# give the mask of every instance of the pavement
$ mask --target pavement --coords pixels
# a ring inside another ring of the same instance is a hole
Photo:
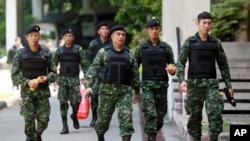
[[[8,69],[0,69],[0,80],[4,80],[5,81],[0,81],[0,91],[3,92],[13,93],[13,96],[10,97],[4,100],[0,100],[0,111],[2,112],[6,112],[6,110],[10,109],[17,106],[12,106],[18,104],[20,100],[20,90],[14,89],[12,89],[10,75],[10,70]],[[170,120],[166,115],[163,128],[159,132],[157,136],[157,141],[184,141],[185,139],[184,135],[182,134],[173,120]],[[140,109],[140,104],[134,104],[134,110],[133,114],[135,133],[133,136],[132,141],[145,141],[147,137],[143,130],[144,128],[144,123],[143,114]],[[111,124],[109,131],[107,134],[107,139],[110,141],[117,140],[121,140],[119,136],[120,135],[116,135],[112,134],[115,133],[119,131],[119,129],[118,122],[116,118],[112,118],[114,125]],[[95,134],[91,129],[91,133],[89,133],[89,137],[87,137],[86,140],[87,141],[89,140],[87,138],[89,138],[90,141],[94,140],[93,135],[96,139]],[[53,92],[52,88],[51,87],[52,96],[52,100],[56,99],[56,92]],[[116,137],[112,137],[114,136],[118,136],[118,138]],[[53,116],[53,112],[51,116]],[[113,114],[116,115],[116,113]]]
[[[169,119],[167,115],[165,118],[164,125],[162,129],[157,136],[157,141],[192,141],[192,140],[187,131],[187,126],[188,116],[184,114],[180,114],[178,111],[174,111],[173,114],[173,119]],[[20,91],[16,89],[12,89],[11,85],[10,74],[10,70],[8,69],[0,69],[0,80],[5,80],[0,82],[0,91],[2,92],[6,92],[13,93],[13,96],[10,97],[4,100],[0,100],[0,110],[10,107],[18,103],[20,99]],[[250,124],[250,115],[223,115],[224,122],[225,121],[226,121],[230,124]],[[135,122],[137,128],[140,127],[143,129],[143,113],[136,113],[135,117],[139,117]],[[229,131],[223,131],[219,136],[218,141],[229,141]],[[209,138],[208,131],[203,131],[203,134],[201,138],[201,141],[207,141],[211,140]],[[205,116],[202,122],[203,125],[208,125],[208,122]],[[141,130],[141,135],[145,140],[146,136]],[[140,108],[140,106],[135,106],[136,109]],[[55,93],[51,93],[55,96],[57,94]],[[114,129],[115,131],[120,129],[116,128],[118,129]]]

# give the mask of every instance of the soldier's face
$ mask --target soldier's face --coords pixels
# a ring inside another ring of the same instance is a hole
[[[64,35],[63,38],[65,42],[65,44],[69,44],[73,43],[74,39],[74,35],[72,33],[68,33]]]
[[[126,37],[126,32],[121,30],[116,30],[118,31],[114,31],[111,36],[112,42],[115,44],[121,44],[119,45],[123,44],[122,45],[125,43]]]
[[[40,34],[37,32],[32,32],[28,34],[27,33],[26,38],[27,40],[29,45],[31,46],[38,45],[40,37]]]
[[[154,26],[152,27],[147,27],[146,30],[150,39],[155,39],[159,37],[159,34],[161,30],[160,26]]]
[[[98,33],[100,36],[101,37],[106,37],[110,34],[109,33],[110,30],[108,26],[101,26],[98,31]]]
[[[202,19],[197,22],[198,29],[199,27],[199,32],[203,33],[204,34],[208,34],[212,26],[212,20],[210,19]]]

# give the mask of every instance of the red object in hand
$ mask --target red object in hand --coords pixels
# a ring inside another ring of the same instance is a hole
[[[79,106],[79,108],[77,114],[77,119],[85,119],[87,118],[89,114],[90,102],[89,96],[87,95],[86,90],[84,86],[85,85],[80,85],[79,90],[80,88],[80,92],[82,97],[81,102]]]

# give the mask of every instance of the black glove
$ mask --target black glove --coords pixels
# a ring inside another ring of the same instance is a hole
[[[224,88],[223,90],[229,103],[234,107],[236,107],[236,101],[235,101],[233,96],[232,98],[227,88]]]

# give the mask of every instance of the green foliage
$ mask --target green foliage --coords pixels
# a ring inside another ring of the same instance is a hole
[[[130,45],[132,49],[138,45],[146,40],[147,36],[144,30],[144,26],[147,21],[153,17],[159,18],[161,21],[162,11],[162,0],[154,0],[156,1],[148,0],[125,0],[127,1],[121,0],[109,0],[110,4],[114,6],[119,7],[119,10],[116,15],[115,20],[117,23],[121,23],[127,25],[127,31],[132,34],[132,41]]]
[[[6,25],[5,27],[5,20],[6,22],[5,17],[5,0],[1,0],[3,1],[0,1],[0,20],[1,18],[0,23],[0,34],[1,32],[0,37],[0,44],[5,42],[5,33],[6,33],[5,29]]]
[[[246,0],[212,0],[211,3],[211,13],[213,16],[213,27],[211,30],[211,34],[217,37],[223,41],[234,41],[239,33],[244,30],[244,26],[246,23],[247,18],[246,7]]]
[[[156,1],[148,0],[125,0],[127,1],[121,0],[109,0],[112,5],[115,6],[119,7],[119,10],[117,14],[116,15],[115,20],[119,23],[121,23],[128,24],[127,31],[131,33],[134,31],[132,30],[140,31],[143,29],[145,22],[146,24],[147,19],[153,17],[153,16],[156,17],[160,18],[161,16],[162,6],[161,8],[162,0],[154,0]]]
[[[50,15],[52,13],[63,12],[70,11],[74,11],[78,12],[82,7],[82,1],[78,0],[43,0],[43,4],[48,4],[49,6],[49,11]]]
[[[6,56],[6,49],[4,47],[0,46],[0,59],[2,56]]]

